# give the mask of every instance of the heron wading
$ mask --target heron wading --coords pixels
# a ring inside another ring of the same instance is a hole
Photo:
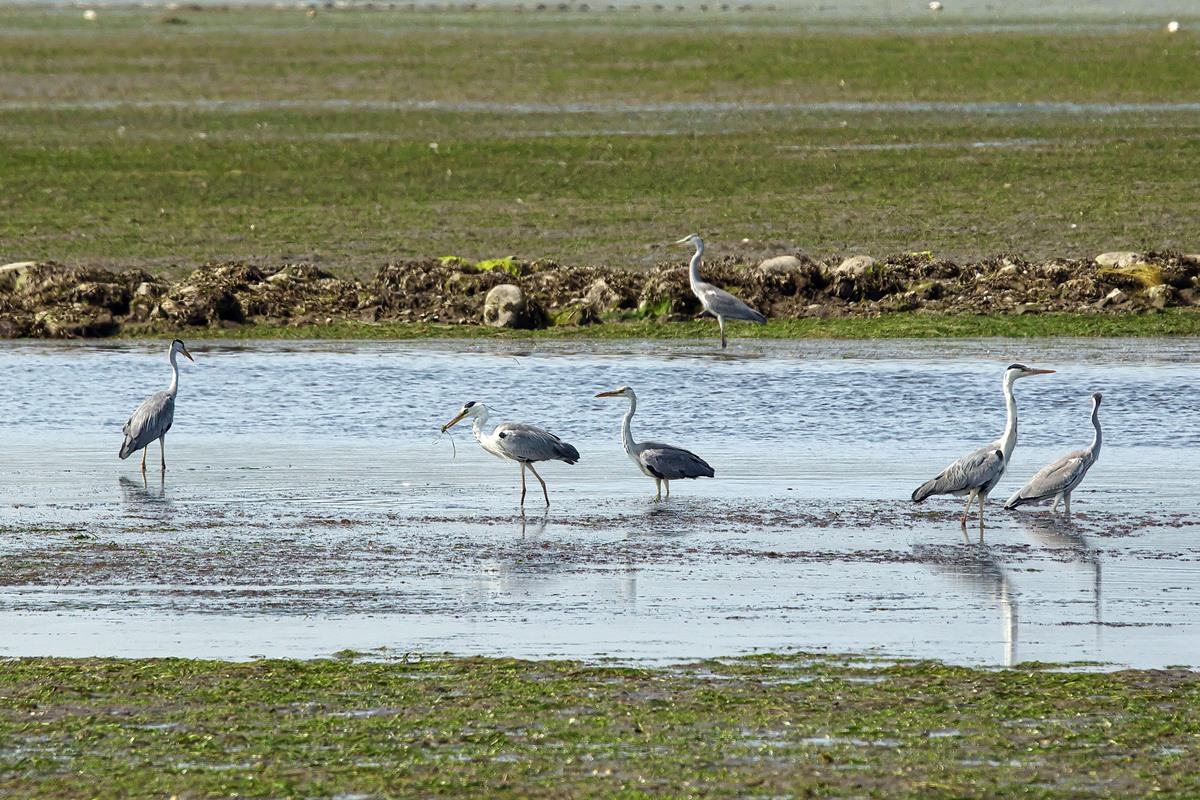
[[[167,390],[155,393],[146,399],[123,426],[125,439],[119,451],[119,458],[124,459],[138,450],[143,450],[141,470],[146,471],[146,451],[150,443],[157,439],[160,444],[161,470],[165,471],[165,435],[172,428],[178,384],[179,373],[176,354],[181,354],[194,362],[183,341],[175,338],[170,345],[169,358],[173,375],[172,380]]]
[[[723,349],[727,347],[725,324],[726,319],[747,321],[762,324],[766,322],[765,316],[752,308],[743,301],[726,291],[700,279],[699,268],[704,253],[704,242],[698,235],[692,234],[674,243],[677,244],[692,244],[697,249],[689,264],[689,280],[692,291],[699,300],[705,311],[718,319],[721,336],[721,345]]]
[[[525,469],[529,469],[541,484],[547,508],[550,504],[546,484],[532,464],[539,461],[560,460],[570,464],[576,463],[580,457],[576,448],[553,434],[539,427],[525,423],[501,422],[488,434],[483,427],[488,418],[488,407],[482,403],[472,401],[465,404],[459,414],[440,428],[443,433],[468,416],[472,421],[472,434],[484,450],[498,457],[512,460],[520,463],[522,488],[520,504],[523,508],[526,492]]]
[[[924,483],[912,493],[912,501],[919,503],[933,495],[969,496],[960,523],[964,529],[972,503],[978,498],[979,508],[979,524],[981,535],[984,527],[984,505],[988,495],[996,486],[1006,470],[1017,442],[1018,428],[1017,407],[1012,384],[1017,380],[1040,374],[1052,374],[1054,370],[1034,369],[1022,364],[1012,364],[1005,371],[1003,378],[1003,390],[1007,414],[1006,427],[1000,439],[955,461],[934,478]]]
[[[715,472],[707,462],[692,452],[680,447],[653,441],[635,442],[631,433],[631,421],[637,409],[637,400],[633,388],[626,386],[615,390],[601,393],[595,397],[623,397],[629,399],[629,407],[623,419],[621,428],[622,444],[627,454],[644,474],[655,480],[657,490],[656,501],[662,500],[662,488],[665,483],[668,499],[670,496],[670,480],[691,479],[702,477],[713,477]]]
[[[1099,419],[1099,410],[1103,395],[1097,392],[1091,396],[1092,402],[1091,422],[1094,428],[1094,436],[1090,447],[1070,453],[1039,470],[1027,483],[1006,501],[1005,509],[1013,509],[1025,504],[1038,502],[1054,497],[1054,502],[1050,511],[1056,511],[1061,500],[1065,505],[1065,514],[1069,519],[1071,493],[1082,481],[1091,467],[1098,459],[1102,442],[1102,431]]]

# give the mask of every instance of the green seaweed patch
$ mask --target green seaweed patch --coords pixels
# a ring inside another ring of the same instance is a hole
[[[787,652],[653,668],[573,662],[439,656],[373,661],[347,658],[295,661],[266,659],[244,663],[178,659],[8,659],[0,674],[0,795],[93,797],[238,795],[264,797],[336,796],[645,797],[848,796],[946,798],[978,797],[1195,796],[1200,785],[1200,676],[1188,670],[1064,670],[1041,664],[1022,664],[1010,669],[976,669],[930,661],[882,660],[857,656]]]
[[[1160,312],[1139,314],[1057,313],[1006,315],[936,314],[924,312],[900,312],[871,317],[852,317],[823,319],[769,320],[766,325],[732,322],[728,324],[730,338],[791,340],[804,339],[1003,338],[1200,336],[1200,311],[1189,309],[1169,309]],[[188,329],[176,332],[189,339],[284,339],[409,340],[432,339],[575,339],[620,340],[626,339],[707,340],[717,337],[716,321],[664,322],[639,313],[615,312],[592,324],[572,324],[572,306],[550,315],[555,326],[533,330],[498,329],[482,326],[432,323],[358,322],[343,321],[309,326],[244,325],[233,328]],[[157,330],[140,333],[125,333],[123,339],[161,338],[176,331]]]

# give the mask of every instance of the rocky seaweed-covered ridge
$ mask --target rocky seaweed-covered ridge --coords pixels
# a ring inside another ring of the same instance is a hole
[[[686,267],[682,262],[663,263],[644,271],[598,266],[570,267],[548,262],[504,260],[473,265],[457,260],[421,260],[386,264],[370,282],[342,279],[305,263],[268,268],[239,263],[209,263],[174,283],[137,269],[119,272],[47,262],[25,262],[0,266],[0,338],[77,338],[248,325],[301,326],[347,321],[432,322],[527,327],[575,325],[626,318],[687,320],[701,311],[688,286]],[[822,261],[802,256],[782,256],[758,263],[733,256],[706,261],[704,278],[735,293],[773,318],[872,316],[905,311],[1002,314],[1052,312],[1125,313],[1184,306],[1200,307],[1200,257],[1168,252],[1130,253],[1107,253],[1092,261],[1066,260],[1033,263],[1012,255],[963,264],[916,253],[875,260],[865,256]]]

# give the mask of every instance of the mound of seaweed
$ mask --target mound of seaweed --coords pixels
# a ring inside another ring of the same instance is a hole
[[[684,320],[701,312],[689,288],[686,268],[681,262],[663,262],[645,271],[599,266],[570,267],[547,261],[519,262],[511,259],[474,265],[455,259],[387,263],[370,282],[347,280],[307,264],[263,267],[233,262],[205,264],[174,283],[138,270],[118,272],[46,262],[24,262],[0,267],[0,337],[78,338],[111,336],[123,332],[166,332],[241,325],[306,326],[346,321],[481,324],[487,292],[500,284],[516,284],[524,297],[529,318],[538,326],[581,325],[607,320],[636,319]],[[1200,257],[1153,251],[1113,265],[1076,259],[1033,263],[1011,254],[965,264],[921,254],[906,254],[875,260],[863,257],[822,261],[803,256],[787,260],[787,268],[769,267],[729,255],[705,262],[704,279],[728,289],[773,318],[876,316],[896,312],[1017,314],[1047,312],[1127,313],[1186,306],[1200,307]]]

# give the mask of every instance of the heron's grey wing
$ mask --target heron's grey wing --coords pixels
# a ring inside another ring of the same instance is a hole
[[[986,488],[989,492],[1004,472],[1003,453],[992,445],[962,457],[951,464],[937,476],[923,484],[912,494],[913,501],[920,502],[932,495],[943,494],[965,493],[975,489]]]
[[[495,430],[501,446],[513,459],[524,462],[532,462],[550,460],[561,460],[573,465],[580,457],[576,448],[560,439],[557,435],[533,425],[521,423],[503,423]]]
[[[766,317],[749,306],[743,301],[726,291],[706,283],[698,285],[696,292],[705,308],[711,313],[722,316],[726,319],[748,321],[762,324],[766,322]]]
[[[118,456],[123,459],[164,435],[173,426],[174,398],[167,390],[153,394],[143,402],[125,424],[123,428],[125,439]]]
[[[657,442],[644,442],[639,445],[638,459],[652,475],[658,478],[670,480],[705,477],[713,477],[715,473],[712,467],[697,455],[683,448]]]
[[[1005,502],[1005,508],[1014,508],[1025,503],[1035,502],[1049,498],[1074,488],[1081,481],[1094,462],[1090,450],[1079,450],[1071,453],[1042,468],[1022,487]]]

